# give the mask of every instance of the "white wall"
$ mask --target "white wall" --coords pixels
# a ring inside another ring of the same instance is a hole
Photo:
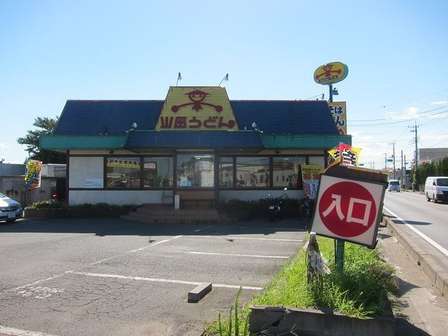
[[[267,198],[268,194],[272,194],[272,197],[277,197],[281,196],[284,192],[283,190],[227,190],[219,192],[221,202],[222,201],[226,201],[230,200],[235,199],[246,201],[258,200],[260,199]],[[286,193],[290,199],[303,199],[303,190],[287,190]]]
[[[154,203],[158,204],[162,203],[167,204],[172,204],[173,201],[172,196],[172,191],[130,190],[70,190],[69,195],[69,205],[75,205],[87,203],[93,204],[98,203],[106,203],[120,205],[138,205],[148,203]]]
[[[70,157],[69,166],[69,188],[103,188],[103,172],[104,168],[103,164],[103,157]]]

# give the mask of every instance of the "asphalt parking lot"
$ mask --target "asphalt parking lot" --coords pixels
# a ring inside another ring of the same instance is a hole
[[[0,224],[0,336],[7,335],[45,336],[52,335],[200,335],[206,322],[216,319],[219,312],[227,312],[240,286],[242,290],[241,301],[245,302],[262,289],[281,266],[303,245],[304,233],[303,225],[295,221],[284,221],[273,223],[251,222],[236,225],[180,225],[158,226],[141,224],[117,219],[72,219],[39,221],[23,220],[13,224]],[[187,303],[187,293],[201,282],[213,282],[213,290],[198,303]]]

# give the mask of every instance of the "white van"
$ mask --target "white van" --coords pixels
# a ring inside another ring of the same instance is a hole
[[[448,201],[448,177],[444,176],[436,176],[432,177],[427,177],[425,184],[425,188],[424,190],[427,201],[433,200],[434,202],[443,201]]]

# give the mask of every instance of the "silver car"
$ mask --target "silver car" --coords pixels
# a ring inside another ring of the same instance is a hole
[[[388,186],[387,190],[391,192],[392,191],[400,192],[400,184],[399,180],[389,180],[388,185]]]
[[[12,199],[1,193],[0,194],[0,221],[6,220],[8,222],[13,222],[17,219],[23,216],[23,209],[20,203]]]

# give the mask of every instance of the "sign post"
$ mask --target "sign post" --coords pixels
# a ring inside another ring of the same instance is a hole
[[[362,168],[339,165],[328,167],[321,177],[315,210],[311,230],[317,234],[335,239],[335,261],[338,272],[343,272],[344,256],[344,242],[348,241],[372,248],[376,246],[377,231],[381,217],[385,188],[387,184],[387,176],[378,171]]]

